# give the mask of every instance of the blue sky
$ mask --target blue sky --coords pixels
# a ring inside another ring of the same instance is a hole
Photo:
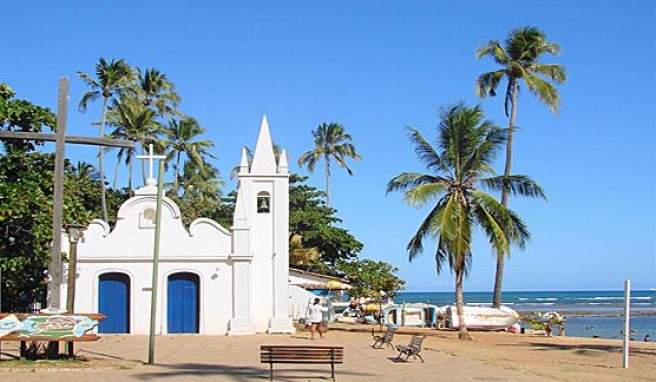
[[[301,172],[295,163],[299,155],[313,146],[310,131],[323,121],[341,123],[352,136],[363,160],[353,164],[355,177],[335,169],[330,198],[347,228],[366,245],[361,257],[384,260],[397,266],[411,291],[452,291],[453,277],[447,272],[436,278],[432,254],[434,246],[410,264],[404,248],[427,211],[404,206],[399,194],[384,195],[386,182],[400,172],[423,170],[415,159],[404,129],[408,125],[419,129],[428,137],[434,138],[439,106],[460,102],[481,103],[489,118],[505,127],[502,98],[478,100],[474,93],[474,81],[481,72],[496,69],[491,60],[476,60],[476,47],[490,39],[503,39],[511,29],[524,25],[538,26],[563,47],[560,57],[544,59],[565,65],[569,81],[559,89],[563,103],[560,116],[555,116],[526,91],[520,95],[513,172],[532,175],[548,192],[549,201],[511,200],[511,206],[525,218],[534,236],[525,252],[515,251],[506,268],[505,290],[621,289],[625,278],[631,278],[635,288],[656,287],[655,220],[655,10],[653,1],[552,1],[548,2],[476,1],[245,2],[181,1],[44,2],[22,1],[3,4],[3,58],[0,62],[0,81],[11,85],[19,97],[55,109],[59,76],[71,77],[68,134],[96,136],[98,130],[90,124],[100,116],[100,104],[91,105],[85,115],[75,108],[85,89],[75,71],[91,72],[99,57],[125,59],[134,66],[160,69],[174,82],[183,100],[181,110],[199,120],[216,146],[217,164],[229,189],[235,188],[228,176],[230,168],[238,163],[241,145],[254,146],[262,114],[267,113],[274,140],[289,151],[292,170]],[[477,239],[474,245],[474,269],[464,286],[468,291],[492,290],[495,261],[485,240]],[[69,146],[68,157],[95,163],[95,148]],[[321,188],[325,184],[321,172],[310,176],[311,183]],[[109,175],[114,167],[111,159],[107,161]]]

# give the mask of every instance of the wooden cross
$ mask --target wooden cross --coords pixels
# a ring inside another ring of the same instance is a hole
[[[0,140],[13,139],[45,141],[56,141],[54,180],[53,205],[53,223],[52,227],[53,239],[51,262],[49,268],[51,295],[49,310],[61,310],[61,284],[62,280],[61,267],[62,205],[64,178],[65,144],[70,143],[103,146],[133,148],[136,142],[116,139],[66,136],[66,124],[69,82],[67,77],[61,77],[59,83],[59,91],[56,134],[46,133],[22,132],[0,131]]]

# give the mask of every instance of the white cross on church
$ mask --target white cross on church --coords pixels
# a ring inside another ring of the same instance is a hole
[[[149,162],[149,177],[147,181],[147,183],[152,183],[148,181],[150,180],[155,180],[153,176],[153,161],[156,159],[164,159],[167,157],[163,155],[153,155],[153,144],[149,144],[149,155],[138,155],[137,158],[146,160],[146,158]]]

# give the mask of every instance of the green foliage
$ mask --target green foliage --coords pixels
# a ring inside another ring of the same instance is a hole
[[[354,258],[361,252],[363,245],[347,230],[334,226],[335,223],[341,223],[340,219],[335,216],[336,210],[326,205],[323,198],[324,193],[304,183],[308,177],[302,177],[292,174],[290,178],[290,238],[298,234],[302,239],[302,247],[307,248],[315,248],[321,255],[318,263],[313,264],[311,268],[317,271],[327,270],[324,265],[334,265],[339,260]]]
[[[41,132],[44,126],[48,127],[53,131],[56,125],[56,117],[49,108],[37,106],[25,100],[14,98],[15,94],[11,88],[5,84],[0,84],[0,129],[5,131],[26,132]],[[11,140],[3,141],[4,148],[8,151],[33,151],[36,145],[41,145],[42,143],[33,141]]]
[[[193,221],[199,218],[208,218],[214,220],[227,229],[231,229],[236,197],[236,192],[233,191],[225,197],[220,200],[202,198],[191,194],[186,194],[181,197],[171,192],[166,195],[173,200],[179,206],[181,211],[183,224],[188,227]]]
[[[47,268],[51,254],[50,245],[52,238],[52,206],[54,154],[30,153],[14,151],[0,156],[0,228],[0,265],[3,277],[2,289],[3,303],[3,310],[23,310],[34,300],[41,301],[45,299],[46,282],[44,272]],[[92,173],[81,175],[68,162],[66,166],[63,205],[63,224],[87,224],[94,218],[100,218],[98,180],[93,178]],[[121,192],[112,191],[108,193],[111,207],[116,209],[126,198]]]
[[[405,282],[395,275],[399,269],[387,263],[368,259],[363,260],[345,261],[338,261],[335,268],[340,272],[344,274],[353,288],[348,293],[353,296],[360,296],[381,297],[380,291],[385,292],[385,295],[391,297],[404,288]]]

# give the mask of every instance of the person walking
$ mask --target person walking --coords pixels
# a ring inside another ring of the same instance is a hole
[[[323,339],[323,306],[321,303],[319,298],[315,298],[313,304],[308,307],[308,320],[311,324],[310,331],[311,329],[310,340],[314,340],[315,334],[315,330],[317,330],[321,339]]]

